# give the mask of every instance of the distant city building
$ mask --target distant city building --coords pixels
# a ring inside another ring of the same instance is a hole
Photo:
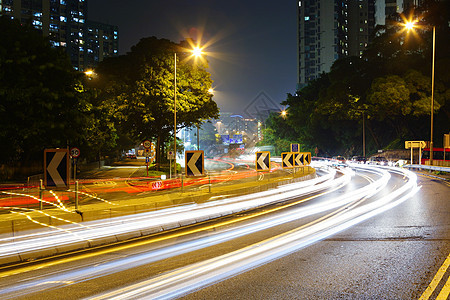
[[[305,86],[312,80],[316,79],[324,72],[329,72],[334,61],[340,58],[350,56],[362,57],[363,52],[371,41],[376,25],[385,25],[386,19],[411,7],[420,5],[423,0],[297,0],[298,40],[298,89]]]
[[[241,135],[245,138],[247,142],[252,141],[259,141],[262,137],[261,128],[262,122],[257,120],[258,119],[244,118],[243,116],[226,112],[222,112],[220,118],[215,124],[215,126],[219,135],[227,135],[231,137],[235,135]]]
[[[102,23],[90,21],[88,20],[87,22],[85,58],[85,69],[93,68],[106,57],[112,57],[118,55],[118,42],[119,44],[118,35],[118,26],[104,24]]]
[[[334,61],[345,56],[362,56],[362,52],[367,46],[370,41],[370,36],[375,26],[375,0],[299,0],[298,7],[298,88],[302,88],[310,81],[318,78],[321,73],[329,71]]]
[[[75,69],[79,70],[83,70],[94,67],[105,57],[118,55],[118,27],[94,22],[87,21],[87,0],[0,0],[0,15],[5,15],[18,20],[23,24],[28,22],[37,29],[41,31],[44,36],[48,36],[53,46],[57,47],[60,46],[65,48]]]

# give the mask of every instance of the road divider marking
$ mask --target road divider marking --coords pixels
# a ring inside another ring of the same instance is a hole
[[[437,272],[429,285],[422,295],[419,299],[420,300],[425,300],[429,299],[443,278],[446,272],[450,265],[450,254],[449,254],[444,262]],[[447,300],[450,292],[450,276],[449,278],[445,284],[441,291],[437,297],[436,300]]]

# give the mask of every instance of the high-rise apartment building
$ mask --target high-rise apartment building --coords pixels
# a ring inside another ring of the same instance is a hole
[[[0,15],[6,15],[18,20],[22,23],[30,23],[37,29],[41,31],[44,36],[48,36],[53,46],[57,47],[60,46],[65,48],[75,69],[82,70],[95,67],[104,57],[118,55],[118,27],[94,22],[87,21],[87,0],[0,0]]]
[[[90,21],[87,21],[85,58],[85,69],[89,68],[93,68],[102,60],[107,57],[118,56],[118,26],[110,25],[102,23]]]
[[[349,56],[362,56],[362,52],[367,46],[370,41],[370,37],[375,26],[375,0],[298,0],[298,88],[305,86],[308,82],[317,78],[323,72],[329,72],[334,61],[342,57]]]
[[[407,9],[421,5],[424,0],[297,0],[298,40],[298,55],[297,59],[298,73],[298,89],[302,88],[310,81],[319,77],[322,72],[329,72],[334,61],[342,57],[351,56],[362,57],[363,52],[370,42],[376,25],[386,25],[386,20]]]

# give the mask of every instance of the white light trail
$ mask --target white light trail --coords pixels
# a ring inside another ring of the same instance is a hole
[[[230,229],[218,230],[215,234],[200,238],[188,240],[169,247],[148,252],[109,262],[107,262],[85,268],[72,271],[59,275],[55,275],[38,280],[9,287],[0,291],[0,295],[4,296],[11,293],[15,295],[32,293],[34,291],[51,288],[55,288],[62,285],[61,282],[73,281],[78,282],[105,275],[167,258],[210,246],[248,234],[284,223],[322,212],[334,209],[363,198],[371,196],[385,187],[390,177],[389,173],[369,169],[368,171],[377,174],[380,178],[361,188],[335,198],[330,197],[328,200],[318,204],[293,209],[273,217],[269,217]],[[350,178],[347,174],[339,178],[341,183],[338,187],[342,187]],[[284,187],[279,190],[285,190],[288,198],[292,192],[288,187]],[[300,186],[310,187],[303,182]],[[269,193],[266,197],[270,198],[274,196]],[[244,198],[248,198],[253,201],[252,197],[244,196]],[[298,194],[298,189],[293,191]],[[176,209],[170,211],[174,213]],[[279,197],[280,193],[275,195]]]
[[[69,225],[61,226],[62,231],[49,231],[0,239],[0,257],[25,253],[59,247],[76,243],[115,236],[121,234],[129,233],[176,223],[178,228],[182,223],[192,223],[199,219],[204,219],[210,216],[220,216],[247,210],[277,202],[281,202],[291,198],[324,190],[334,185],[342,185],[350,182],[350,177],[345,175],[334,180],[335,170],[324,176],[307,181],[295,183],[284,187],[253,194],[213,201],[208,203],[187,205],[168,209],[98,221],[85,222],[83,227]]]
[[[295,229],[291,231],[227,254],[171,271],[146,281],[90,298],[91,299],[165,299],[174,298],[243,272],[303,248],[317,241],[321,240],[388,210],[402,203],[413,196],[418,191],[416,175],[403,169],[403,174],[408,177],[408,182],[398,189],[387,195],[379,198],[375,201],[348,211],[336,217],[332,217],[308,227]]]

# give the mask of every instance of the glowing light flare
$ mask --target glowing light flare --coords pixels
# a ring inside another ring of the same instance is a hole
[[[411,29],[415,28],[415,23],[413,22],[409,22],[408,20],[408,22],[404,24],[404,27],[408,30],[413,30]]]

